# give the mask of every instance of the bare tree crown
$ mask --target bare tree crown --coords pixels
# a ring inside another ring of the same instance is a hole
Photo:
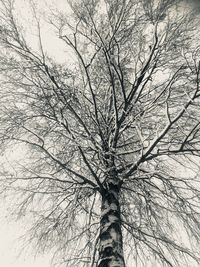
[[[32,214],[34,221],[30,236],[41,249],[56,247],[60,258],[65,266],[113,266],[122,267],[135,261],[141,267],[150,258],[163,266],[178,266],[189,259],[199,261],[194,249],[183,243],[178,235],[179,227],[189,235],[194,244],[200,239],[199,216],[199,177],[194,175],[200,152],[200,117],[199,98],[200,52],[198,36],[198,19],[193,13],[184,11],[184,1],[161,0],[157,1],[136,0],[100,0],[66,1],[66,13],[52,8],[44,20],[37,14],[37,5],[31,1],[30,5],[37,34],[38,50],[34,49],[27,40],[25,27],[16,16],[16,3],[11,0],[0,0],[0,59],[1,63],[0,138],[2,150],[21,145],[27,153],[23,161],[18,162],[13,171],[3,173],[2,184],[4,189],[11,189],[20,194],[18,214]],[[47,22],[68,51],[63,51],[64,64],[49,56],[43,44],[42,23]],[[177,171],[179,164],[186,164],[194,170],[184,175]]]

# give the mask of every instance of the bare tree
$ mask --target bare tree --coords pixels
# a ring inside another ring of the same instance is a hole
[[[191,13],[182,8],[183,1],[165,0],[100,0],[66,1],[66,13],[52,8],[48,20],[49,25],[67,48],[65,62],[61,63],[49,56],[43,44],[42,26],[44,22],[37,12],[37,6],[32,2],[32,14],[37,31],[38,49],[33,48],[28,37],[27,26],[21,24],[15,3],[11,0],[1,0],[0,28],[1,62],[0,138],[2,151],[21,148],[26,152],[16,165],[2,176],[3,190],[10,190],[19,196],[16,211],[20,217],[27,213],[33,222],[29,237],[42,250],[56,248],[61,264],[68,266],[124,267],[126,262],[134,266],[150,266],[156,263],[160,266],[187,266],[188,260],[200,261],[195,250],[200,239],[199,206],[200,197],[199,176],[195,175],[200,155],[200,115],[199,100],[200,50],[198,37],[197,18]],[[177,169],[181,164],[187,166],[192,170],[181,174]],[[189,236],[192,245],[184,242],[184,237]]]

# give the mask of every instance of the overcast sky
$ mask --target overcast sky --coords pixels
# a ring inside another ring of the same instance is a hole
[[[26,251],[25,251],[19,255],[21,250],[19,246],[20,242],[19,241],[19,237],[24,234],[24,224],[19,222],[10,222],[10,220],[6,217],[5,204],[4,206],[2,202],[0,208],[0,215],[1,213],[0,220],[0,266],[3,267],[49,267],[50,265],[50,256],[46,254],[47,255],[41,255],[36,258],[34,256],[34,252],[30,249]]]

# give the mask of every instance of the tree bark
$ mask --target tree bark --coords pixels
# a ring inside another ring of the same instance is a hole
[[[105,190],[102,194],[101,218],[100,225],[100,237],[99,258],[98,267],[125,267],[123,252],[123,244],[121,224],[121,218],[119,198],[120,190],[120,181],[115,177],[108,179],[105,185]]]

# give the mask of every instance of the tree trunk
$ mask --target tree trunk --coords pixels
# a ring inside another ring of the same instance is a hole
[[[115,178],[109,178],[106,183],[105,187],[106,189],[102,196],[101,216],[100,227],[100,239],[99,258],[98,267],[125,267],[123,252],[123,244],[122,235],[121,222],[120,205],[119,200],[120,186],[119,180]]]

